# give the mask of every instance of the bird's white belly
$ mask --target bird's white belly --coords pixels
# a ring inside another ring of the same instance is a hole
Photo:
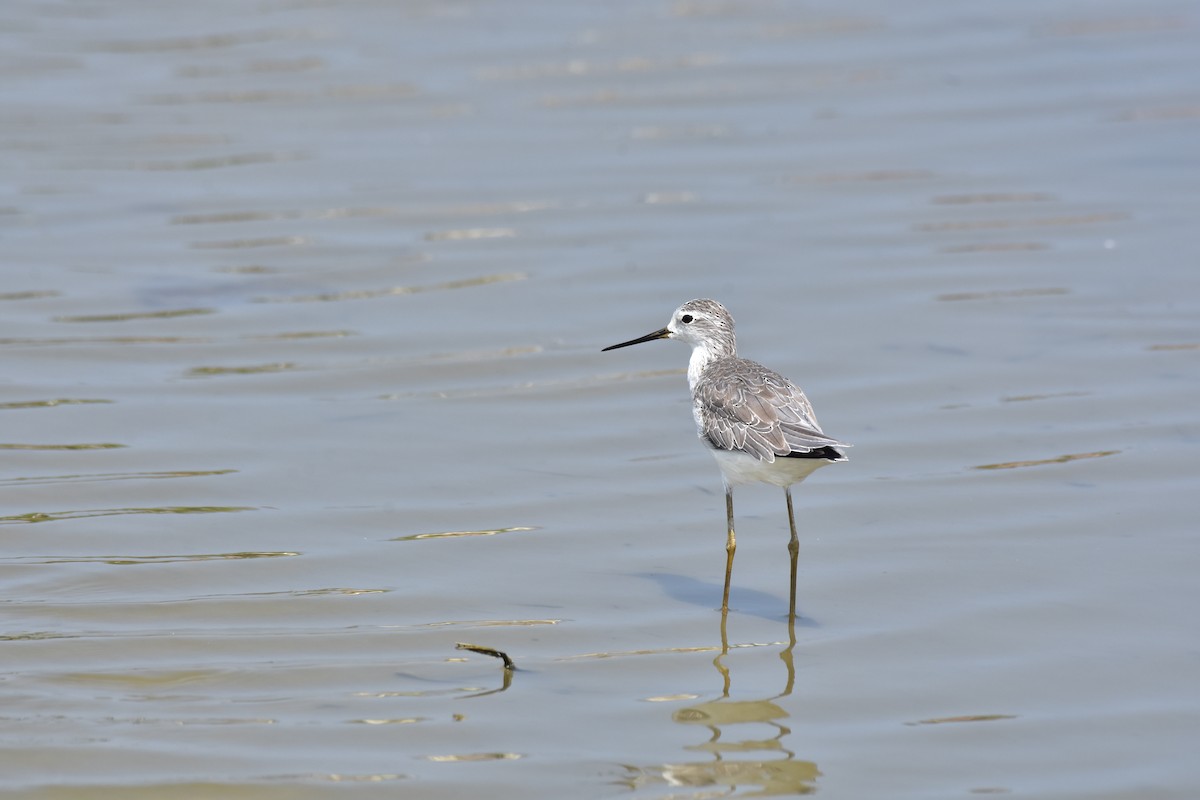
[[[722,472],[728,485],[737,485],[754,482],[761,482],[781,487],[786,487],[802,481],[817,469],[831,462],[821,458],[776,458],[774,462],[765,462],[750,454],[738,451],[710,449]]]

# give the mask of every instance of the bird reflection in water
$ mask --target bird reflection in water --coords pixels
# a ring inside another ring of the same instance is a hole
[[[730,649],[727,633],[727,613],[723,613],[720,626],[721,650],[713,663],[722,679],[723,686],[720,698],[679,709],[672,714],[672,720],[680,724],[708,728],[708,741],[686,747],[688,751],[708,754],[712,760],[688,761],[648,766],[626,766],[627,775],[618,783],[635,790],[654,785],[696,789],[694,793],[673,793],[672,797],[709,798],[715,788],[723,788],[721,796],[732,795],[741,788],[752,789],[753,796],[770,796],[808,794],[816,791],[816,782],[821,774],[814,762],[798,759],[786,740],[792,731],[784,722],[790,715],[775,701],[792,693],[795,680],[793,653],[796,643],[794,614],[788,619],[788,641],[779,655],[785,666],[786,677],[782,691],[770,697],[756,700],[731,700],[732,674],[725,661]],[[766,726],[765,735],[753,735],[758,729],[740,726]]]

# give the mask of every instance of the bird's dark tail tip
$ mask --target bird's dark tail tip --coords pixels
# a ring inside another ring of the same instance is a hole
[[[827,446],[804,452],[792,452],[784,457],[791,458],[822,459],[830,461],[843,461],[848,460],[846,455],[837,449],[831,446]]]

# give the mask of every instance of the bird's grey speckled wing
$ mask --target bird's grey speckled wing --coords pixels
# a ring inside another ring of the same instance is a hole
[[[811,405],[801,390],[781,375],[753,361],[737,358],[723,358],[712,363],[701,375],[694,392],[694,413],[700,437],[717,449],[743,451],[767,462],[773,462],[777,456],[808,452],[826,447],[848,446],[825,435],[817,422]]]

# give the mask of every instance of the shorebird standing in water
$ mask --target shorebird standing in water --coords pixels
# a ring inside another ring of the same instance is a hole
[[[803,391],[781,375],[760,364],[737,356],[733,319],[723,305],[709,298],[687,301],[675,311],[667,326],[642,337],[607,347],[606,351],[664,338],[678,339],[693,347],[687,374],[693,398],[693,412],[699,438],[710,450],[722,471],[727,509],[727,562],[721,611],[727,613],[733,561],[736,548],[733,507],[733,486],[758,481],[785,489],[791,537],[788,547],[791,559],[790,619],[795,615],[798,544],[790,486],[800,482],[818,468],[832,462],[848,460],[842,451],[850,446],[824,434]]]

